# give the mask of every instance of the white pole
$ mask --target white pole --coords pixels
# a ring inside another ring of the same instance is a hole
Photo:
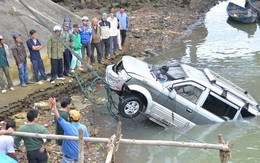
[[[230,151],[230,149],[227,145],[221,144],[200,143],[184,142],[173,141],[153,140],[144,140],[126,139],[120,139],[120,143],[124,144],[141,145],[149,145],[166,146],[185,147],[193,148],[197,148],[212,149],[226,151]],[[52,139],[57,140],[55,139],[70,140],[78,140],[78,137],[74,136],[68,136],[49,134],[42,134],[32,133],[18,132],[14,132],[9,135],[16,136],[33,137],[37,138],[48,139]],[[84,141],[96,143],[107,143],[109,142],[109,138],[100,138],[91,137],[87,138],[84,138]]]

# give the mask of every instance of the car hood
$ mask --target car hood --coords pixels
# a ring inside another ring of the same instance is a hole
[[[141,76],[145,78],[151,79],[155,79],[154,78],[150,72],[149,64],[143,61],[133,57],[129,56],[124,56],[122,59],[123,65],[125,70],[128,74],[129,75],[131,76],[131,74]]]

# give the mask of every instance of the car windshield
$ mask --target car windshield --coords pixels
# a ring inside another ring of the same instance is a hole
[[[161,66],[153,65],[149,65],[150,71],[153,76],[160,81],[163,82],[174,80],[182,79],[186,77],[188,77],[187,76],[183,70],[179,65],[167,66]]]

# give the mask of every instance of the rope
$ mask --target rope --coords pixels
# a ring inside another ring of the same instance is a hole
[[[57,37],[53,30],[34,12],[30,7],[23,2],[23,0],[19,0],[20,3],[37,19],[41,25],[45,27],[51,34],[69,50],[71,51],[72,55],[74,55],[77,59],[81,61],[81,63],[89,69],[92,74],[96,77],[91,83],[90,87],[93,91],[94,85],[97,81],[101,81],[105,86],[106,91],[107,95],[107,100],[106,104],[103,104],[96,101],[90,96],[86,90],[87,86],[88,86],[81,74],[77,73],[73,73],[85,97],[93,103],[100,106],[106,106],[106,107],[108,111],[115,120],[118,120],[118,118],[114,112],[112,110],[112,106],[116,108],[115,102],[112,98],[112,94],[108,84],[105,82],[104,78],[100,77],[96,71],[89,65],[72,49],[67,45],[65,43],[60,37]]]
[[[88,100],[96,105],[101,106],[102,106],[106,107],[108,111],[113,118],[118,121],[118,117],[116,115],[112,110],[112,105],[115,108],[117,108],[115,101],[112,98],[112,93],[108,86],[100,76],[96,77],[91,83],[92,84],[88,84],[84,78],[80,73],[72,73],[76,79],[79,85],[81,90],[84,95]],[[99,102],[98,102],[93,98],[91,97],[87,91],[87,88],[90,87],[90,91],[94,91],[94,87],[98,81],[101,81],[101,84],[105,84],[105,87],[107,96],[107,100],[106,104]]]

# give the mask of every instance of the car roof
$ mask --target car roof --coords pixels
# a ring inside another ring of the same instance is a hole
[[[223,91],[225,90],[246,101],[253,104],[257,104],[257,103],[253,98],[247,91],[236,85],[230,81],[221,76],[213,71],[206,68],[205,67],[204,71],[201,71],[190,66],[185,64],[181,64],[181,66],[186,74],[187,74],[188,78],[205,86],[212,90],[216,90],[217,89]]]
[[[180,64],[177,66],[181,67],[186,75],[186,78],[183,80],[191,80],[200,84],[212,90],[217,92],[226,90],[244,100],[248,102],[253,104],[257,104],[257,103],[248,92],[244,90],[218,74],[208,69],[201,71],[188,65],[184,64]],[[150,78],[152,77],[150,73],[144,73],[148,71],[149,71],[149,64],[137,58],[130,56],[123,56],[122,59],[123,64],[126,71],[132,73],[137,73],[141,75],[146,78]],[[214,78],[215,76],[214,81],[211,79],[209,79],[209,75],[212,75]]]

